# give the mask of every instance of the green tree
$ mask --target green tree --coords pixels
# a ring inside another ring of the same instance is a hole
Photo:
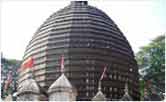
[[[152,85],[149,87],[153,88],[152,87],[156,89],[159,92],[164,92],[165,88],[165,35],[160,35],[162,36],[159,36],[153,40],[152,39],[151,43],[143,47],[142,46],[140,50],[136,55],[136,59],[139,66],[140,73],[143,80],[146,82],[150,80],[150,81]],[[141,92],[143,90],[142,88]]]
[[[20,61],[18,60],[12,59],[8,59],[1,57],[1,98],[3,99],[7,98],[5,97],[9,95],[10,94],[14,94],[12,93],[16,92],[16,81],[18,76],[17,69],[17,67],[18,69],[20,65]],[[12,77],[12,81],[9,86],[7,90],[5,90],[5,82],[7,79],[7,77],[9,73],[9,71],[12,71],[12,75],[11,73]]]

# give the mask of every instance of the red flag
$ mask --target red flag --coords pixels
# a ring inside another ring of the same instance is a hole
[[[61,58],[61,72],[63,72],[64,68],[64,55],[62,55]]]
[[[12,81],[12,71],[9,71],[7,80],[8,80],[9,83],[13,82]]]
[[[102,80],[105,74],[105,72],[107,68],[105,65],[104,70],[100,79],[101,80]]]
[[[7,80],[5,82],[5,90],[7,90],[9,86],[12,81],[12,71],[9,71],[8,75],[7,76]]]
[[[29,58],[22,64],[21,69],[23,69],[32,68],[34,64],[34,59],[31,57]]]

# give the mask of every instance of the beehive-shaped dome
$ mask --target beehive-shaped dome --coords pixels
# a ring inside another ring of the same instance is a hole
[[[43,89],[47,91],[51,84],[58,78],[60,74],[59,63],[59,59],[62,54],[64,55],[65,63],[65,74],[73,85],[76,87],[78,93],[77,100],[90,100],[96,94],[97,90],[97,86],[98,80],[101,75],[103,71],[103,66],[107,65],[108,68],[106,72],[107,77],[103,79],[103,91],[106,95],[106,99],[120,99],[123,95],[122,88],[124,84],[128,79],[132,90],[132,96],[134,100],[139,100],[138,75],[138,69],[136,61],[135,61],[133,52],[127,40],[114,22],[105,13],[98,9],[94,7],[88,5],[87,1],[72,1],[71,4],[64,8],[51,15],[40,27],[34,35],[29,43],[27,47],[23,58],[23,62],[29,57],[33,56],[34,60],[34,76],[36,80]],[[19,83],[26,79],[25,75],[26,75],[24,71],[20,73]]]

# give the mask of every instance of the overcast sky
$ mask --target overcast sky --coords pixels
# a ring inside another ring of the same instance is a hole
[[[149,43],[151,40],[159,35],[166,33],[166,0],[89,0],[89,5],[95,6],[103,11],[110,17],[111,17],[121,30],[127,38],[131,45],[135,53],[138,52],[140,47],[145,45]],[[1,4],[1,51],[3,52],[3,56],[7,58],[18,59],[22,59],[25,49],[27,45],[31,39],[33,35],[42,23],[53,13],[67,5],[70,4],[70,0],[62,0],[56,1],[58,0],[41,1],[37,0],[31,1],[33,0],[25,1],[17,0],[11,1],[13,0],[9,0],[7,1],[3,1]]]

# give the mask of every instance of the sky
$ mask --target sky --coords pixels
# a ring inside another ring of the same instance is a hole
[[[6,58],[16,59],[21,60],[24,54],[25,49],[31,39],[33,35],[43,22],[52,14],[58,10],[70,4],[70,0],[34,0],[23,0],[25,1],[17,0],[3,0],[0,6],[1,6],[0,20],[1,48],[0,48],[3,55]],[[166,34],[166,0],[89,0],[88,4],[96,7],[100,9],[106,13],[118,26],[124,34],[128,40],[135,54],[138,52],[141,46],[147,45],[153,39],[158,36],[162,34]]]

